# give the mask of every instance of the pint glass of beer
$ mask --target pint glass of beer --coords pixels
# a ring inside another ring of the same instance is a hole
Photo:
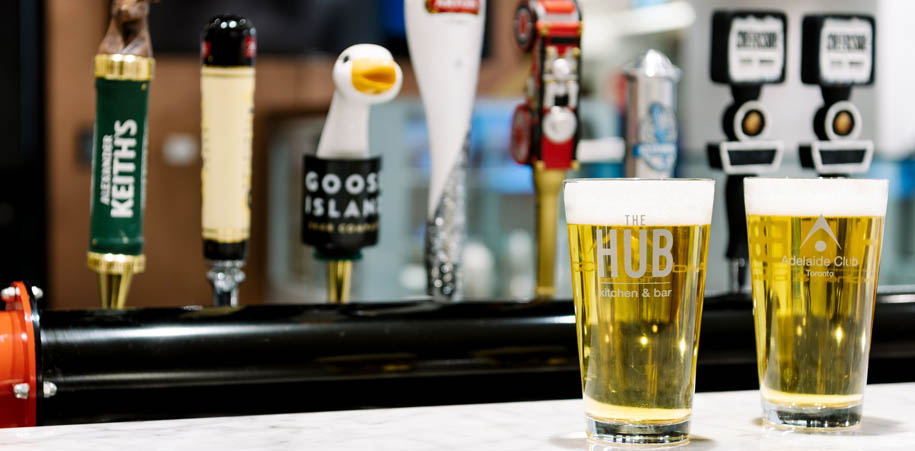
[[[708,180],[579,179],[565,181],[564,200],[569,240],[582,386],[588,435],[591,440],[620,443],[673,443],[686,440],[688,435],[703,297],[708,241],[714,194],[714,181]]]
[[[865,387],[888,186],[887,180],[841,179],[789,179],[749,178],[744,181],[747,217],[759,380],[764,421],[775,426],[799,428],[849,428],[860,424],[863,393]]]

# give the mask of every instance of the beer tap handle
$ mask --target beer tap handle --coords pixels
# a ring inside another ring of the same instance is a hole
[[[201,46],[201,79],[202,205],[201,210],[203,253],[210,266],[207,276],[213,287],[213,304],[219,306],[234,306],[238,304],[238,287],[246,278],[242,269],[245,263],[250,232],[250,198],[256,51],[256,30],[248,19],[235,15],[222,15],[212,18],[203,30]]]
[[[466,176],[469,160],[471,119],[481,59],[486,11],[486,0],[449,1],[445,0],[404,0],[404,16],[410,57],[423,103],[429,136],[430,170],[425,232],[424,255],[428,295],[434,300],[448,302],[462,299],[462,257],[466,232]]]
[[[581,13],[575,0],[546,1],[540,0],[519,0],[513,19],[513,26],[516,42],[522,51],[532,53],[532,63],[524,104],[518,106],[513,116],[510,149],[512,156],[517,162],[531,167],[536,200],[536,218],[537,254],[535,296],[539,299],[551,299],[555,292],[555,258],[558,221],[558,198],[567,170],[577,168],[576,154],[580,136],[579,112],[581,52]]]
[[[853,86],[869,86],[874,82],[876,25],[873,17],[866,15],[827,14],[823,15],[816,14],[803,17],[802,38],[801,77],[804,84],[819,85],[824,102],[813,118],[813,128],[818,140],[799,146],[799,155],[802,166],[814,170],[822,177],[843,177],[868,171],[874,154],[874,146],[872,140],[858,139],[862,129],[863,118],[858,108],[850,100]]]
[[[148,24],[149,0],[113,0],[111,5],[109,26],[94,58],[96,100],[90,208],[90,232],[87,265],[98,274],[100,297],[103,308],[119,309],[125,306],[133,275],[145,271],[143,224],[145,193],[148,98],[154,66]]]
[[[377,244],[379,232],[379,209],[381,156],[371,157],[369,151],[368,126],[371,106],[390,101],[399,94],[403,81],[402,71],[387,48],[372,44],[358,44],[345,49],[336,60],[332,74],[335,90],[315,155],[304,155],[301,236],[304,244],[314,247],[316,257],[327,262],[328,301],[332,303],[344,303],[349,301],[352,273],[352,261],[361,258],[362,249]]]
[[[733,101],[726,109],[722,117],[722,128],[728,141],[711,143],[707,147],[710,168],[722,170],[727,176],[725,186],[726,211],[728,228],[728,241],[725,255],[729,262],[729,289],[731,293],[742,293],[746,282],[749,254],[747,222],[744,195],[744,180],[748,177],[778,170],[783,154],[783,142],[764,139],[770,118],[764,105],[759,100],[763,84],[780,84],[785,80],[786,36],[787,17],[783,12],[756,10],[716,10],[712,18],[712,49],[710,73],[713,82],[729,85]]]

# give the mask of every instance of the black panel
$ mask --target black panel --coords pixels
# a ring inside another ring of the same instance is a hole
[[[768,165],[773,163],[777,150],[773,149],[735,150],[728,150],[728,158],[731,166],[762,165]],[[723,169],[723,163],[721,160],[720,143],[711,143],[707,145],[707,154],[710,167],[717,169]]]
[[[43,1],[18,0],[1,3],[0,12],[8,19],[0,29],[0,40],[4,45],[4,62],[0,66],[0,134],[5,139],[0,149],[0,244],[6,256],[0,260],[0,276],[7,280],[27,280],[45,288],[46,260],[46,199],[45,176],[43,37]]]
[[[866,156],[867,150],[862,148],[862,149],[823,150],[819,151],[822,164],[825,166],[841,164],[859,164],[863,162]],[[799,157],[802,167],[810,169],[815,168],[811,146],[807,145],[803,145],[799,147]]]
[[[247,256],[247,248],[248,240],[230,243],[223,243],[207,239],[203,239],[203,253],[205,258],[209,260],[245,260]]]
[[[776,153],[776,149],[761,149],[752,151],[744,150],[740,151],[736,150],[732,150],[728,152],[731,166],[750,165],[770,164],[774,161]]]
[[[861,149],[859,150],[837,150],[833,151],[823,150],[820,151],[821,160],[824,165],[846,164],[860,164],[864,159],[866,155],[866,149]]]

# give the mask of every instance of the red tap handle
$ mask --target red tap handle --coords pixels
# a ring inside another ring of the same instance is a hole
[[[516,108],[512,122],[511,145],[511,156],[519,163],[533,166],[540,165],[547,169],[569,169],[574,166],[576,146],[580,135],[578,112],[580,65],[581,14],[576,0],[520,0],[512,23],[517,43],[522,50],[532,54],[532,63],[525,103]]]

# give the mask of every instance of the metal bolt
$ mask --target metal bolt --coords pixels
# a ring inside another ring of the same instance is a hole
[[[30,389],[30,385],[27,383],[20,383],[13,386],[13,390],[15,398],[20,399],[27,399],[29,395]]]
[[[45,381],[43,383],[43,398],[50,398],[56,395],[58,388],[53,382]]]
[[[10,286],[0,290],[0,297],[2,297],[3,301],[7,302],[11,302],[15,297],[19,295],[18,288],[14,286]]]
[[[36,301],[42,299],[43,297],[43,290],[37,286],[31,286],[31,292],[33,297]]]

